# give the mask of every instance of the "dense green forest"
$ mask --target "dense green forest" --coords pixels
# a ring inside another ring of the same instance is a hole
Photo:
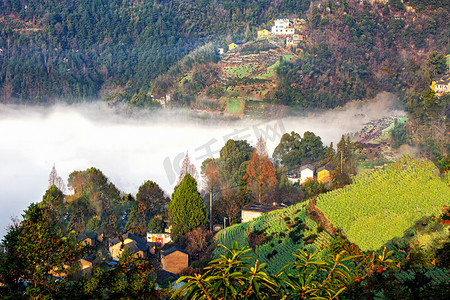
[[[216,41],[237,35],[242,35],[268,23],[280,14],[300,14],[309,7],[310,1],[220,1],[154,1],[108,0],[15,1],[0,1],[0,22],[1,26],[0,45],[0,98],[2,102],[47,102],[59,98],[63,98],[72,101],[102,96],[118,89],[128,88],[133,94],[142,88],[147,89],[151,80],[168,70],[170,66],[200,45],[212,40]]]
[[[49,103],[62,99],[71,102],[115,95],[113,100],[125,101],[140,106],[151,103],[150,92],[161,94],[171,90],[180,70],[174,67],[189,54],[203,45],[223,46],[233,41],[252,41],[258,29],[269,28],[278,16],[307,18],[307,41],[301,45],[301,55],[294,61],[286,61],[277,68],[278,84],[277,91],[266,95],[266,100],[275,104],[295,105],[305,108],[327,108],[339,106],[350,100],[370,98],[382,90],[403,94],[410,91],[424,91],[437,71],[426,60],[433,50],[446,54],[450,52],[448,5],[439,1],[368,1],[341,0],[337,1],[224,1],[125,1],[113,0],[29,1],[0,1],[0,102]],[[193,80],[193,87],[187,92],[194,98],[197,94],[196,81],[203,83],[206,75],[215,72],[206,70],[197,80]],[[205,57],[197,55],[188,61],[188,69],[205,62]],[[219,57],[208,57],[206,61],[216,62]],[[186,61],[181,70],[186,71]]]

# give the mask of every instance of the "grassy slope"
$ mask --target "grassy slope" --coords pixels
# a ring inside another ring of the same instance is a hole
[[[376,250],[395,237],[401,237],[407,229],[413,226],[415,222],[426,216],[440,215],[443,205],[450,205],[450,187],[435,174],[435,167],[430,161],[404,160],[388,166],[384,169],[365,175],[358,175],[355,179],[355,183],[344,188],[320,195],[317,200],[317,206],[334,225],[342,229],[351,242],[358,244],[364,250]]]

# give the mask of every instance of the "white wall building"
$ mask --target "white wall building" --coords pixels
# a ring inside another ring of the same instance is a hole
[[[147,242],[155,242],[161,244],[161,246],[162,246],[167,243],[172,242],[171,235],[168,233],[153,233],[147,232]]]
[[[260,216],[264,213],[267,213],[281,208],[280,206],[276,205],[272,206],[268,205],[256,204],[249,204],[245,206],[244,206],[241,211],[241,221],[242,223],[250,221]]]
[[[450,78],[446,80],[440,80],[436,82],[435,87],[435,92],[438,93],[446,93],[450,92]]]
[[[287,18],[279,18],[275,20],[275,24],[272,28],[271,30],[272,34],[281,35],[295,34],[294,33],[294,31],[293,22],[291,21]]]
[[[314,177],[314,171],[315,169],[313,165],[305,165],[300,168],[301,179],[300,184],[303,184],[306,180],[315,178]]]

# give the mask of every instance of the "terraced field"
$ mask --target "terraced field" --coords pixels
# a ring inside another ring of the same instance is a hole
[[[227,112],[231,114],[242,114],[245,106],[245,101],[241,99],[229,99],[228,101],[227,108]]]
[[[249,234],[254,233],[260,235],[264,235],[264,240],[261,244],[257,245],[251,253],[253,257],[264,263],[268,263],[268,271],[276,273],[285,265],[292,261],[292,254],[297,249],[303,249],[312,252],[325,247],[328,243],[331,237],[328,233],[318,228],[316,222],[307,217],[306,212],[306,205],[309,204],[305,202],[272,212],[261,216],[251,221],[229,227],[219,233],[217,237],[218,244],[222,244],[230,247],[234,241],[237,241],[240,247],[246,246],[250,248],[249,239]],[[216,256],[223,254],[222,248],[218,248],[215,253]]]
[[[380,248],[387,242],[395,237],[402,237],[406,231],[413,226],[415,222],[426,216],[439,215],[444,205],[450,205],[450,189],[449,184],[440,179],[432,162],[408,159],[404,159],[399,162],[385,167],[385,169],[356,176],[353,184],[347,186],[342,189],[319,195],[317,199],[317,207],[334,226],[342,229],[351,242],[355,243],[363,250],[376,250]]]

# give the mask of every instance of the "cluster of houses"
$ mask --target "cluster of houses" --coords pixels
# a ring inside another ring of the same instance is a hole
[[[291,19],[282,17],[275,20],[275,23],[270,32],[268,29],[259,30],[257,34],[257,38],[263,38],[271,35],[282,36],[286,36],[286,45],[287,47],[298,45],[302,41],[303,41],[305,37],[304,30],[306,23],[306,21],[302,19]]]
[[[190,254],[185,250],[174,246],[170,247],[171,240],[170,228],[168,228],[162,233],[157,233],[147,232],[146,239],[128,232],[117,237],[104,241],[102,236],[95,235],[84,235],[79,238],[87,245],[94,246],[101,244],[107,245],[110,259],[107,264],[113,268],[117,263],[125,250],[129,251],[136,257],[152,259],[158,270],[157,279],[163,278],[168,281],[174,283],[180,273],[189,266],[190,258]],[[279,204],[273,202],[273,205],[253,204],[249,204],[243,207],[241,211],[242,222],[248,222],[260,216],[260,215],[292,205],[289,201]],[[300,178],[288,178],[292,181],[303,183],[309,179],[316,178],[320,182],[324,183],[331,180],[331,169],[327,166],[320,168],[316,171],[313,165],[304,165],[299,170]],[[76,276],[80,277],[85,276],[89,276],[92,274],[93,266],[92,258],[79,259],[80,268]],[[220,227],[214,229],[217,230],[223,229]],[[62,277],[66,276],[63,273]]]
[[[305,39],[305,29],[306,21],[303,19],[291,19],[283,17],[275,19],[275,24],[270,30],[266,29],[258,30],[257,33],[257,39],[265,38],[271,36],[277,36],[286,37],[285,42],[287,47],[296,46]],[[233,42],[228,45],[228,51],[232,50],[242,45],[242,43]],[[224,48],[218,48],[219,54],[224,54]]]
[[[179,278],[178,274],[188,267],[190,262],[190,254],[185,250],[175,246],[165,245],[172,242],[170,232],[158,233],[147,233],[147,239],[143,238],[128,232],[117,237],[107,240],[107,244],[110,260],[106,262],[106,267],[111,268],[115,267],[125,249],[133,254],[134,257],[138,257],[151,259],[157,268],[156,278],[161,285],[165,281],[172,282],[172,286],[176,288],[175,280]],[[80,278],[84,276],[90,277],[94,268],[93,263],[94,257],[87,257],[78,261],[79,265],[79,271],[75,274],[74,278]],[[87,234],[79,237],[85,245],[95,246],[103,244],[103,237],[95,234],[91,235]],[[64,278],[68,274],[59,274],[58,277]]]
[[[303,184],[308,180],[317,179],[321,183],[326,183],[331,181],[331,173],[332,169],[328,166],[324,166],[316,170],[314,166],[310,164],[308,164],[300,167],[299,171],[295,174],[289,175],[287,176],[289,181],[294,184],[296,183]]]

